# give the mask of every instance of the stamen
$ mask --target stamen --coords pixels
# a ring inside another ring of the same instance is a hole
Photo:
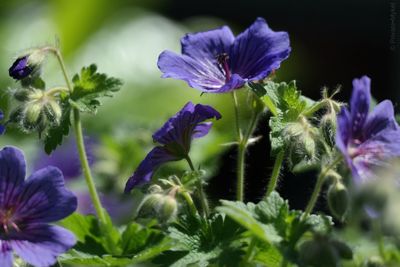
[[[223,72],[225,76],[225,81],[227,82],[230,80],[231,76],[231,74],[228,63],[229,57],[229,56],[227,53],[218,54],[216,58],[219,65],[217,66],[220,68],[221,72]]]

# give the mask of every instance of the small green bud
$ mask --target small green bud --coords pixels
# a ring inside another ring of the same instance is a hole
[[[298,122],[290,123],[289,122],[283,132],[284,142],[289,146],[290,150],[297,154],[292,156],[297,156],[301,159],[304,159],[305,156],[309,159],[314,159],[316,156],[316,149],[317,149],[315,140],[317,140],[318,130],[311,124],[309,122],[306,118],[302,117]]]
[[[32,102],[34,103],[30,103],[26,104],[23,112],[22,125],[25,130],[30,131],[35,129],[38,128],[43,119],[42,112],[42,107],[40,103],[38,103]]]
[[[15,91],[12,96],[18,101],[23,102],[27,101],[29,98],[30,90],[26,89],[20,89],[16,91]]]
[[[329,146],[333,147],[335,146],[335,142],[337,125],[337,117],[335,113],[331,112],[329,112],[322,117],[320,123],[320,127],[322,135],[324,139],[327,143]]]
[[[160,220],[164,222],[169,221],[174,218],[176,217],[177,212],[178,208],[178,204],[175,198],[169,195],[165,195],[162,201],[162,203],[158,208],[158,216]]]
[[[30,89],[28,94],[26,95],[26,99],[22,105],[21,124],[24,130],[28,131],[37,130],[42,131],[48,127],[51,127],[59,125],[62,114],[62,110],[56,99],[53,95],[50,95],[45,91],[37,89]]]
[[[162,193],[163,191],[162,187],[156,184],[151,185],[148,189],[148,192],[151,194]]]
[[[328,197],[328,205],[330,210],[334,216],[338,219],[343,221],[348,211],[349,207],[350,199],[349,194],[347,189],[343,184],[341,181],[335,183],[329,187],[327,195]]]

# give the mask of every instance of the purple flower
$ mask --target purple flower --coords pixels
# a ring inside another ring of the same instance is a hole
[[[400,156],[400,130],[395,118],[393,106],[391,101],[387,100],[380,103],[369,113],[371,96],[370,91],[370,79],[365,76],[360,79],[353,79],[353,91],[350,103],[350,112],[347,108],[343,108],[338,116],[338,129],[336,139],[336,144],[344,156],[351,170],[356,183],[361,183],[368,179],[375,177],[373,170],[377,167],[383,167],[389,159]]]
[[[15,253],[26,262],[34,266],[50,266],[56,262],[56,257],[65,252],[76,243],[74,235],[66,229],[49,223],[65,218],[76,210],[77,200],[75,196],[65,188],[62,174],[56,167],[48,167],[35,172],[25,180],[26,165],[24,156],[20,150],[12,147],[7,147],[0,151],[0,266],[9,267],[13,266],[13,253]]]
[[[17,58],[16,60],[13,64],[9,69],[9,75],[13,78],[17,80],[20,80],[27,77],[28,76],[33,72],[34,68],[30,65],[28,61],[29,57],[27,55]]]
[[[235,38],[229,27],[225,26],[214,30],[186,35],[181,39],[182,55],[177,54],[169,51],[165,51],[159,56],[158,63],[158,67],[164,73],[162,78],[173,78],[186,81],[192,87],[198,89],[204,92],[215,93],[222,93],[243,87],[246,82],[263,80],[274,70],[280,68],[280,63],[288,57],[291,49],[289,45],[289,38],[287,32],[275,32],[270,29],[264,19],[258,18],[249,28]]]
[[[212,126],[212,122],[203,122],[206,120],[214,118],[219,119],[221,118],[220,113],[210,106],[198,104],[194,105],[193,103],[189,102],[175,115],[168,120],[162,127],[153,134],[154,141],[160,144],[151,150],[140,164],[135,172],[128,180],[125,188],[125,192],[129,192],[136,186],[150,181],[151,178],[155,169],[164,163],[171,161],[175,161],[183,159],[187,157],[189,152],[192,138],[199,138],[207,135]]]

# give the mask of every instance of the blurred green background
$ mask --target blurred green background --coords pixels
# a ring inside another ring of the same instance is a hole
[[[289,31],[293,51],[289,59],[283,63],[277,74],[277,80],[287,80],[296,79],[304,94],[317,98],[322,86],[333,88],[339,84],[343,85],[342,99],[348,99],[351,89],[351,79],[366,74],[373,79],[373,94],[380,100],[388,97],[396,102],[400,96],[399,67],[399,43],[391,47],[390,39],[393,34],[393,26],[390,22],[391,1],[308,1],[214,0],[195,1],[173,0],[26,0],[0,1],[0,87],[2,91],[0,107],[8,112],[7,91],[18,85],[8,75],[8,69],[19,52],[31,47],[54,43],[58,37],[71,76],[83,67],[95,62],[101,71],[122,79],[125,83],[122,90],[112,99],[105,100],[96,117],[85,116],[85,135],[97,141],[95,171],[101,179],[102,191],[121,192],[125,181],[152,145],[150,134],[189,100],[213,105],[222,113],[223,119],[215,123],[215,128],[206,138],[196,141],[192,155],[196,164],[206,168],[213,184],[208,192],[215,198],[230,198],[234,192],[234,147],[220,145],[234,140],[231,96],[207,94],[201,96],[199,91],[189,88],[184,82],[160,78],[161,74],[156,65],[158,55],[165,49],[180,51],[179,37],[188,32],[205,30],[228,24],[237,34],[245,29],[259,16],[264,17],[275,31]],[[249,149],[247,194],[249,199],[256,199],[263,194],[272,163],[269,158],[267,117],[261,119],[256,134],[264,137],[258,144]],[[10,129],[0,141],[2,145],[13,144],[23,148],[31,162],[36,162],[42,146],[35,140],[36,136],[27,136],[14,129]],[[303,201],[311,189],[312,180],[294,179],[281,187],[283,195],[293,202],[292,208],[304,207]],[[64,84],[55,59],[49,58],[42,72],[48,87]],[[177,163],[170,168],[182,169],[186,165]],[[161,171],[160,175],[169,174],[169,166]],[[398,42],[398,30],[397,26],[395,33]]]

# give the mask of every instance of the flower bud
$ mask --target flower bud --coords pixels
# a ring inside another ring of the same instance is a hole
[[[335,145],[335,140],[337,125],[337,117],[335,113],[331,112],[327,113],[329,114],[326,114],[321,118],[320,125],[321,132],[325,141],[326,141],[329,146],[334,147]]]
[[[17,80],[20,80],[25,78],[33,74],[39,70],[41,65],[45,58],[46,52],[46,50],[38,48],[39,49],[34,49],[21,56],[17,58],[9,69],[9,75],[13,78]]]
[[[156,184],[151,185],[148,189],[148,192],[151,194],[162,193],[163,191],[163,189],[161,188],[162,187]]]
[[[316,128],[310,124],[306,118],[301,118],[300,121],[288,124],[284,130],[283,133],[285,143],[289,146],[290,150],[296,153],[298,155],[292,155],[290,157],[297,156],[301,159],[304,159],[304,157],[311,159],[315,158],[316,154],[316,142],[315,142],[318,132]]]
[[[26,96],[26,100],[22,106],[21,124],[24,130],[28,131],[37,130],[42,131],[48,127],[56,126],[59,125],[62,114],[61,108],[54,96],[46,94],[46,92],[38,89],[31,89]]]
[[[349,194],[347,189],[343,184],[341,181],[335,183],[329,187],[327,195],[328,201],[328,205],[330,210],[335,217],[340,220],[343,220],[345,217],[349,208],[350,199]]]
[[[177,212],[178,208],[178,204],[175,198],[169,195],[165,195],[167,196],[164,196],[162,203],[158,208],[158,217],[161,221],[165,222],[170,220],[176,217]]]
[[[26,89],[20,89],[18,90],[13,93],[13,97],[18,101],[23,102],[27,101],[29,98],[30,90]]]

